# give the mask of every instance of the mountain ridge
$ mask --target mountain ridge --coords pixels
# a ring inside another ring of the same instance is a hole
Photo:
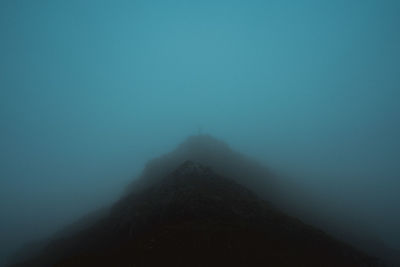
[[[317,229],[283,213],[272,203],[262,198],[251,188],[261,179],[271,186],[267,191],[277,191],[276,182],[265,178],[275,179],[270,171],[239,154],[235,154],[228,146],[209,136],[192,137],[174,151],[150,162],[140,178],[111,208],[93,221],[54,239],[33,257],[16,266],[112,266],[157,266],[167,262],[175,266],[258,266],[262,265],[285,266],[382,266],[380,261],[363,253]],[[234,175],[229,177],[226,172]]]

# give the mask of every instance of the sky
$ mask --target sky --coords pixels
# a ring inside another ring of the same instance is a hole
[[[1,259],[26,242],[48,235],[91,210],[110,204],[117,199],[126,184],[141,171],[147,160],[171,150],[188,136],[197,133],[198,128],[227,142],[235,149],[252,156],[274,168],[301,178],[300,182],[339,202],[366,213],[364,219],[388,245],[400,248],[400,141],[399,106],[400,90],[400,2],[395,0],[333,1],[301,0],[271,1],[206,0],[202,1],[54,0],[0,0],[0,235],[3,239],[0,248]]]

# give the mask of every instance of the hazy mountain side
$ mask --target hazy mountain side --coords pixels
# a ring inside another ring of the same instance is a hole
[[[277,174],[275,177],[279,182],[279,194],[273,200],[276,207],[288,214],[302,220],[307,223],[325,231],[336,238],[350,244],[367,253],[383,259],[388,266],[400,266],[400,251],[392,248],[383,242],[371,226],[366,224],[365,219],[365,214],[357,212],[349,202],[349,206],[343,205],[338,205],[331,199],[324,197],[320,193],[310,189],[301,184],[300,179],[293,179],[287,176]]]
[[[98,221],[102,218],[108,218],[115,217],[115,224],[119,224],[135,222],[135,229],[146,216],[127,218],[119,216],[125,212],[114,212],[127,204],[136,208],[130,212],[134,213],[151,213],[153,208],[157,207],[156,203],[142,203],[143,207],[133,204],[140,195],[143,199],[148,194],[155,195],[159,187],[165,183],[167,174],[174,172],[184,161],[191,160],[202,165],[209,166],[216,173],[230,178],[239,184],[244,185],[263,199],[268,201],[269,206],[298,218],[331,233],[337,238],[350,243],[363,250],[386,259],[392,259],[396,253],[387,248],[376,239],[371,237],[371,233],[361,230],[362,222],[355,216],[351,216],[342,210],[338,210],[309,192],[299,183],[295,183],[283,176],[263,166],[252,159],[233,150],[223,142],[208,135],[200,135],[190,137],[173,151],[149,162],[146,166],[141,176],[131,184],[125,195],[113,207],[109,213],[105,211],[88,216],[82,221],[71,226],[69,231],[62,231],[64,234],[56,237],[61,238],[86,229],[95,222],[99,225]],[[168,203],[168,199],[158,199],[162,202]],[[151,201],[159,200],[154,197]],[[146,224],[147,219],[141,224]],[[121,222],[127,220],[129,222]]]
[[[78,232],[83,231],[90,227],[96,222],[109,215],[111,207],[104,207],[89,213],[82,217],[78,220],[72,224],[71,224],[55,234],[56,239],[57,238],[62,238],[69,235],[74,234]]]
[[[293,179],[270,168],[266,167],[257,161],[232,149],[224,142],[209,135],[196,135],[190,137],[182,143],[173,151],[150,161],[146,166],[140,178],[134,181],[128,188],[128,192],[135,190],[139,190],[156,182],[175,169],[186,160],[191,160],[211,167],[215,172],[231,178],[237,182],[244,185],[281,210],[324,229],[339,234],[341,238],[347,241],[352,241],[352,238],[348,238],[346,234],[342,234],[342,229],[348,229],[351,225],[352,231],[362,228],[363,221],[350,211],[347,211],[345,206],[337,207],[332,205],[323,198],[308,188],[298,179]],[[364,230],[362,234],[368,234]]]
[[[249,190],[230,179],[222,177],[211,170],[199,164],[188,161],[157,183],[140,192],[134,192],[124,197],[113,206],[108,216],[95,223],[89,228],[72,236],[54,241],[40,254],[33,260],[24,262],[21,266],[44,266],[56,264],[60,266],[133,266],[156,266],[168,264],[174,266],[257,266],[261,265],[287,266],[380,266],[379,262],[372,258],[312,227],[304,224],[299,220],[285,215],[272,207]]]
[[[22,259],[26,259],[31,258],[49,246],[53,240],[61,240],[77,234],[78,233],[87,230],[100,220],[108,215],[110,211],[110,207],[105,207],[91,212],[78,219],[71,224],[61,229],[55,233],[50,237],[28,243],[22,247],[14,254],[7,260],[11,264],[19,261]]]

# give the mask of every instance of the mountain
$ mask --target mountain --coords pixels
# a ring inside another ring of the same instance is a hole
[[[241,183],[257,193],[264,196],[267,191],[270,200],[276,191],[276,181],[273,173],[267,168],[256,161],[238,152],[233,150],[224,142],[209,135],[198,135],[196,136],[191,136],[181,144],[173,151],[150,161],[145,168],[141,178],[133,182],[128,188],[134,190],[141,189],[158,181],[177,168],[183,162],[187,160],[198,162],[213,169],[214,171]]]
[[[13,266],[220,266],[381,266],[380,261],[371,257],[315,228],[285,214],[273,204],[260,196],[261,192],[276,195],[280,189],[274,175],[267,169],[244,156],[236,153],[223,143],[209,136],[199,136],[190,138],[174,151],[150,162],[140,178],[127,188],[126,194],[109,210],[98,215],[95,220],[91,219],[69,229],[66,234],[58,235],[33,256]],[[257,185],[266,187],[262,190],[256,190]]]

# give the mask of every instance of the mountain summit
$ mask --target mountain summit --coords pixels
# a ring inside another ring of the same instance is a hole
[[[246,158],[234,153],[225,145],[207,137],[196,137],[189,140],[175,151],[149,163],[140,180],[140,187],[134,188],[120,199],[106,214],[71,233],[48,243],[41,252],[29,260],[23,262],[20,266],[380,266],[376,260],[308,225],[295,218],[286,215],[261,198],[243,183],[239,183],[238,176],[247,174],[253,180],[250,184],[268,172]],[[233,178],[226,174],[234,173]],[[206,165],[205,161],[213,164]]]
[[[268,195],[268,200],[273,200],[277,191],[277,187],[275,175],[270,170],[253,159],[233,150],[225,143],[212,136],[203,134],[205,135],[199,135],[191,136],[187,139],[171,152],[149,161],[146,166],[140,179],[134,181],[129,189],[136,190],[144,186],[148,186],[162,179],[164,179],[165,175],[175,170],[185,161],[192,161],[209,167],[216,172],[232,179],[244,185],[259,195]]]

